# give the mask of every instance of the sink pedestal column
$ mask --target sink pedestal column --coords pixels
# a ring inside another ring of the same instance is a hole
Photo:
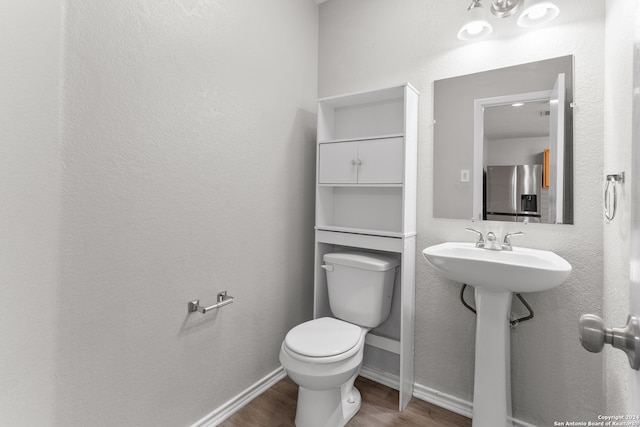
[[[475,298],[477,315],[473,412],[472,427],[497,427],[512,426],[511,409],[510,368],[510,325],[509,320],[512,293],[507,291],[489,291],[475,287]]]

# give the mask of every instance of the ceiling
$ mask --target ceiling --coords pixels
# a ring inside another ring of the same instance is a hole
[[[549,101],[526,102],[523,106],[515,107],[511,105],[492,106],[484,108],[485,132],[486,139],[513,139],[518,138],[541,137],[549,136],[550,130],[550,122],[548,113],[549,109]]]

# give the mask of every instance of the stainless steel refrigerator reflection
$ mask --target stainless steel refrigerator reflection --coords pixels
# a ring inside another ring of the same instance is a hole
[[[540,222],[542,209],[541,205],[542,179],[542,165],[514,165],[512,166],[488,166],[486,177],[486,219],[491,220],[522,222],[526,220],[530,222]]]

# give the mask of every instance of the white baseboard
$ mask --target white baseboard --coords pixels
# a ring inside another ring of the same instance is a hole
[[[472,418],[472,403],[454,396],[443,393],[431,388],[415,383],[414,386],[413,396],[419,399],[433,404],[469,418]],[[360,375],[364,377],[399,391],[399,376],[363,366]]]
[[[515,427],[537,427],[534,425],[529,423],[513,418],[512,417],[513,425]]]
[[[469,418],[472,418],[473,412],[473,403],[469,401],[462,399],[416,383],[415,382],[413,396],[420,399],[446,409],[450,411]],[[508,418],[513,422],[513,427],[536,427],[535,425],[510,417]]]
[[[433,404],[468,418],[472,418],[473,412],[473,403],[469,401],[447,394],[420,384],[415,383],[414,386],[413,396],[419,399]],[[399,390],[399,377],[395,375],[369,368],[363,367],[360,374],[362,376],[396,390]],[[536,427],[536,426],[517,419],[511,418],[514,427]]]
[[[191,427],[214,427],[221,423],[254,399],[286,376],[286,374],[282,366],[281,366],[242,392],[227,402],[192,425]]]
[[[396,390],[399,390],[399,376],[395,375],[374,369],[363,366],[360,373],[360,376],[371,380]]]
[[[285,369],[281,366],[218,408],[195,423],[190,427],[214,427],[221,423],[269,388],[286,376]],[[420,384],[414,383],[413,396],[417,398],[471,419],[473,411],[473,403]],[[396,390],[399,390],[399,377],[395,375],[369,368],[363,367],[360,374],[362,376]],[[512,419],[513,427],[536,427],[535,425],[516,419]]]
[[[435,405],[446,409],[450,411],[469,418],[472,418],[473,410],[473,403],[465,400],[416,383],[414,386],[413,396],[417,398]]]

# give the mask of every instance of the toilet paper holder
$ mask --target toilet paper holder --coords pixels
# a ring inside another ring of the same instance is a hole
[[[216,304],[206,307],[199,305],[200,300],[199,299],[188,302],[188,313],[197,312],[204,314],[211,310],[219,308],[229,304],[233,303],[234,297],[227,295],[227,290],[217,293],[217,300]]]

